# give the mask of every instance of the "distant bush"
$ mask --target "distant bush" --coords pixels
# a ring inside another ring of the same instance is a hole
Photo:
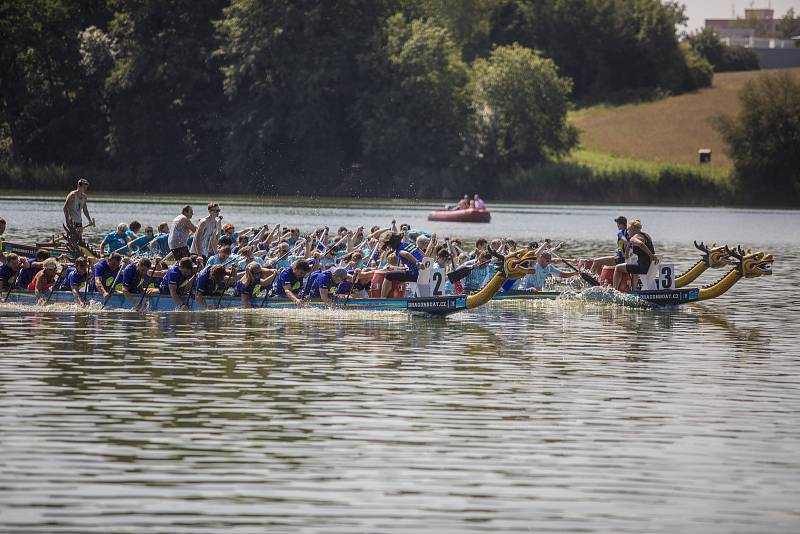
[[[723,44],[714,30],[705,28],[688,36],[687,42],[690,47],[708,61],[714,68],[715,72],[721,72],[755,70],[760,69],[758,57],[752,50],[737,46],[730,47]]]
[[[782,204],[792,204],[800,200],[800,80],[783,71],[773,74],[767,74],[748,82],[740,93],[741,111],[736,118],[724,117],[717,118],[717,126],[729,147],[729,152],[735,166],[735,179],[741,195],[746,202],[774,202]]]

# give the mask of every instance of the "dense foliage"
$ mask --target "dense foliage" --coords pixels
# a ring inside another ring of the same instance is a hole
[[[689,35],[687,39],[689,46],[711,64],[716,72],[759,70],[759,60],[757,55],[753,50],[738,46],[727,46],[723,44],[715,31],[709,28],[705,28]]]
[[[730,148],[730,154],[735,163],[736,176],[741,191],[749,202],[760,202],[774,200],[782,204],[791,204],[800,200],[800,79],[783,72],[762,76],[746,85],[740,95],[742,110],[737,118],[724,117],[719,119],[719,127]]]
[[[709,84],[712,74],[703,57],[677,44],[676,27],[685,18],[678,3],[651,0],[314,0],[0,0],[0,179],[25,175],[24,168],[57,168],[60,172],[88,172],[102,188],[135,190],[227,190],[240,193],[367,194],[440,195],[455,187],[503,193],[502,177],[566,156],[577,141],[577,133],[564,121],[570,98],[598,101],[620,92],[661,90],[678,92]]]

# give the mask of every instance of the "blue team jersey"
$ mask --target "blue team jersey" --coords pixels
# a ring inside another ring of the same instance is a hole
[[[333,279],[332,272],[333,271],[327,270],[325,271],[320,271],[315,277],[313,281],[309,280],[309,293],[312,298],[320,298],[320,289],[327,289],[330,293],[336,284]]]
[[[424,259],[422,253],[415,244],[408,242],[403,242],[395,249],[395,253],[402,264],[404,264],[412,274],[418,274],[418,269],[414,263],[399,255],[403,251],[410,253],[419,263]]]
[[[211,268],[207,267],[200,272],[195,283],[195,289],[199,294],[210,295],[217,293],[221,290],[224,284],[217,284],[210,275]]]
[[[79,274],[76,268],[70,267],[66,276],[58,289],[64,291],[70,291],[74,289],[81,291],[88,281],[89,275],[88,269],[83,275]]]
[[[131,252],[150,252],[149,242],[151,238],[144,235],[143,236],[136,238],[129,242],[128,247]]]
[[[276,279],[273,288],[273,293],[277,296],[286,296],[284,286],[289,284],[291,291],[297,295],[302,290],[303,284],[303,280],[295,276],[291,268],[289,267],[280,272],[280,273]]]
[[[621,230],[617,233],[616,246],[616,263],[624,263],[627,257],[627,253],[629,245],[629,238],[627,230]]]
[[[245,294],[251,297],[251,298],[260,297],[262,292],[265,288],[262,287],[260,279],[256,279],[245,285],[242,280],[239,280],[234,287],[234,296],[240,296]]]
[[[144,283],[144,277],[139,273],[136,264],[131,264],[124,269],[122,275],[122,284],[125,289],[132,293],[136,293],[140,291],[142,286]]]
[[[0,265],[0,287],[6,290],[13,286],[15,286],[17,281],[18,276],[18,272],[13,270],[11,267],[6,264],[2,264],[4,265]]]
[[[103,286],[106,291],[110,290],[119,272],[119,267],[115,270],[111,269],[106,259],[103,259],[94,266],[94,276],[95,278],[99,277]],[[120,284],[117,284],[116,290],[120,288]]]
[[[108,252],[110,253],[123,248],[127,246],[127,242],[124,236],[119,236],[115,230],[106,236],[102,241],[101,246],[106,243],[108,246]]]
[[[167,255],[170,251],[168,244],[169,233],[159,233],[156,237],[154,242],[150,246],[151,249],[154,249],[154,252],[163,257]]]
[[[184,276],[177,263],[170,268],[162,279],[159,288],[161,294],[169,294],[169,285],[175,285],[176,287],[177,293],[181,293],[186,290],[190,277]]]
[[[36,262],[35,257],[22,261],[20,270],[17,276],[17,285],[21,288],[26,288],[34,278],[37,273],[43,269],[40,267],[33,267],[32,264]]]

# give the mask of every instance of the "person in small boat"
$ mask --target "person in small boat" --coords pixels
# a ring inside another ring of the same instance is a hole
[[[85,215],[90,225],[94,223],[88,211],[88,197],[89,181],[81,177],[77,183],[76,190],[70,192],[66,198],[63,208],[65,219],[65,225],[76,232],[79,240],[82,238],[83,225],[82,214]]]
[[[71,292],[76,303],[82,306],[87,305],[82,292],[87,284],[89,284],[89,264],[86,258],[80,257],[74,261],[74,267],[70,268],[59,289],[59,290]]]
[[[224,266],[217,264],[206,268],[199,273],[195,286],[196,303],[205,309],[209,309],[211,304],[205,299],[221,295],[230,284],[232,278],[236,276],[235,268],[232,268],[230,275]]]
[[[155,281],[164,275],[163,271],[158,271],[153,265],[150,259],[146,258],[142,258],[137,262],[129,265],[123,269],[122,278],[122,292],[129,301],[136,306],[140,300],[139,295],[145,290],[148,294],[157,292]],[[145,289],[145,282],[148,284]]]
[[[114,290],[121,291],[121,284],[118,277],[121,268],[122,256],[118,253],[114,252],[108,258],[100,260],[94,267],[94,285],[97,291],[105,298]]]
[[[627,218],[622,215],[613,220],[617,224],[616,247],[614,256],[607,256],[594,259],[590,271],[593,274],[599,276],[604,266],[613,266],[625,263],[629,255],[629,246],[630,236],[627,227]]]
[[[184,293],[188,292],[194,282],[196,268],[190,257],[184,257],[171,267],[162,278],[159,288],[160,294],[170,296],[177,307],[181,309],[186,309],[182,296]]]
[[[270,286],[276,277],[277,271],[271,270],[264,271],[260,263],[252,262],[247,265],[246,271],[243,276],[234,286],[234,295],[240,297],[243,307],[252,309],[254,300],[260,298],[262,291],[268,291]]]
[[[280,297],[284,297],[288,298],[297,305],[302,305],[302,301],[299,297],[303,287],[303,279],[310,273],[311,269],[308,261],[300,259],[293,262],[290,267],[283,269],[276,278],[273,285],[273,294]]]
[[[18,287],[22,289],[27,288],[37,273],[43,269],[45,261],[50,258],[50,253],[44,250],[38,250],[35,258],[31,258],[21,261],[21,267],[18,276],[17,283]]]
[[[465,194],[462,199],[458,202],[457,209],[460,210],[468,209],[470,207],[469,204],[469,195]]]
[[[613,280],[613,288],[619,288],[622,277],[622,273],[629,273],[631,276],[631,287],[636,289],[639,276],[647,273],[650,269],[651,263],[658,263],[659,261],[656,255],[652,239],[649,234],[643,232],[641,221],[637,219],[631,221],[628,227],[628,231],[630,238],[631,257],[624,263],[616,265]]]
[[[17,286],[17,282],[22,266],[22,261],[18,255],[14,253],[8,253],[5,258],[5,262],[0,267],[0,291],[3,291],[3,296],[12,288]]]
[[[210,202],[207,207],[208,214],[199,221],[190,252],[197,255],[207,258],[216,252],[220,231],[220,222],[219,215],[221,210],[218,203]]]
[[[537,257],[537,261],[535,265],[535,272],[524,277],[522,285],[522,289],[533,291],[541,291],[544,286],[546,281],[551,275],[560,278],[570,278],[579,274],[574,271],[563,271],[558,268],[552,263],[553,259],[551,252],[544,250],[539,253]]]
[[[100,248],[101,255],[106,255],[114,252],[127,253],[128,249],[129,238],[127,234],[128,230],[128,226],[124,223],[120,223],[116,228],[116,230],[107,234],[101,243]]]
[[[423,257],[422,253],[415,244],[408,242],[402,242],[402,237],[401,233],[391,232],[381,236],[381,250],[385,252],[388,251],[394,253],[405,268],[404,270],[392,271],[385,274],[385,280],[393,282],[416,282]],[[383,283],[381,290],[381,297],[385,299],[389,292],[391,284]]]
[[[338,286],[347,279],[347,270],[343,268],[336,268],[320,271],[316,275],[311,283],[308,295],[312,298],[320,298],[326,305],[333,305],[333,296]]]
[[[191,206],[187,205],[183,207],[181,214],[176,217],[173,221],[172,229],[168,238],[168,246],[172,254],[176,261],[189,256],[190,254],[188,243],[190,234],[198,229],[192,222],[193,210]]]
[[[478,194],[475,194],[473,198],[474,203],[474,207],[479,210],[486,209],[485,201],[481,198],[480,198]]]
[[[39,303],[43,303],[47,294],[55,284],[57,279],[58,262],[53,258],[49,258],[43,262],[43,267],[34,277],[32,281],[28,284],[27,289],[35,292],[36,299]]]

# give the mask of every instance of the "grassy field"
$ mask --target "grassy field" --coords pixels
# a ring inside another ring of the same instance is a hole
[[[638,165],[642,169],[663,164],[670,164],[685,168],[703,169],[703,173],[716,178],[726,175],[733,165],[725,152],[726,146],[720,135],[713,127],[712,118],[721,115],[735,116],[739,110],[738,94],[746,82],[770,71],[752,71],[716,74],[712,87],[695,92],[648,103],[616,107],[598,106],[572,112],[569,117],[570,122],[581,129],[582,149],[573,154],[573,161],[595,167],[619,168]],[[712,149],[712,165],[699,166],[697,151],[702,148]],[[800,77],[800,69],[791,69],[792,75]]]

